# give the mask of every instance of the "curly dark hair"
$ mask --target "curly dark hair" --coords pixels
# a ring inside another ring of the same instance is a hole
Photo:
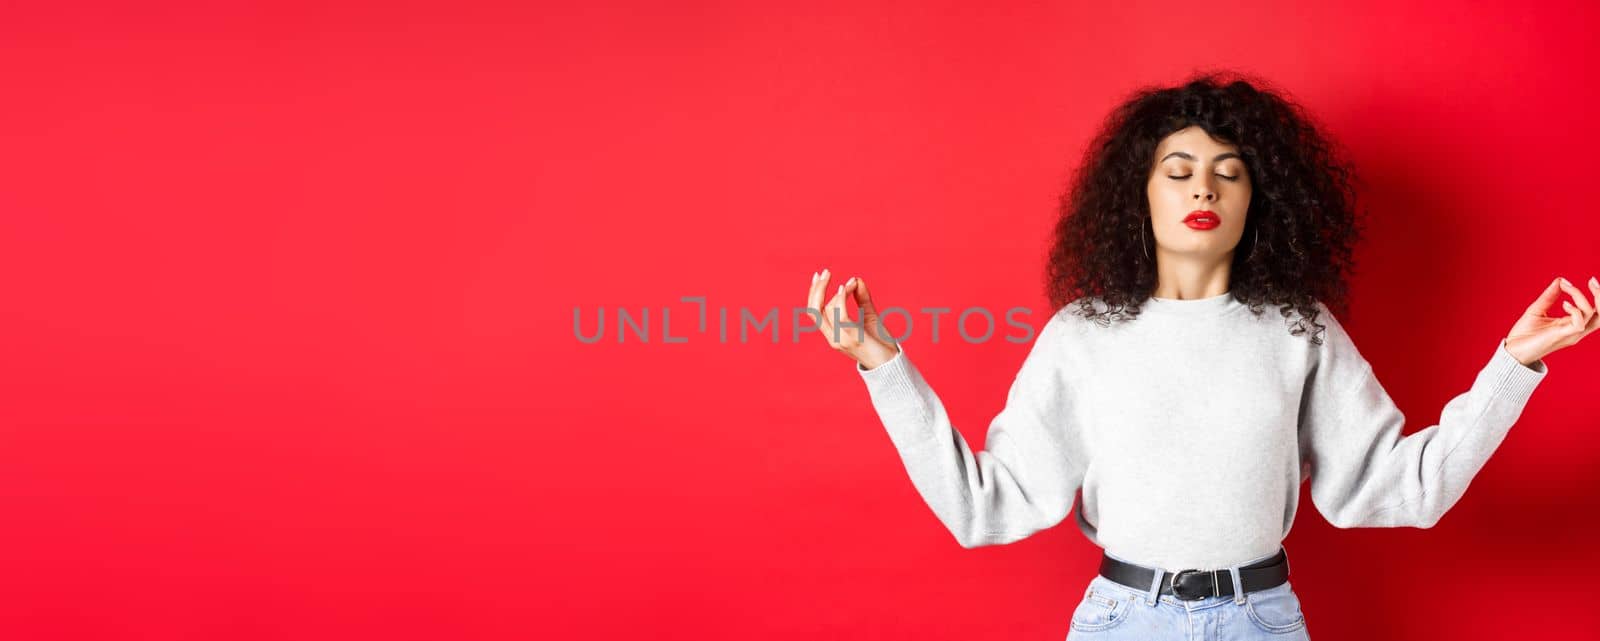
[[[1059,310],[1076,301],[1076,314],[1106,326],[1112,317],[1127,319],[1138,317],[1142,303],[1153,295],[1157,274],[1155,262],[1147,256],[1143,236],[1153,236],[1146,187],[1158,145],[1167,135],[1197,125],[1215,139],[1237,146],[1253,186],[1244,232],[1231,267],[1229,293],[1259,317],[1265,304],[1279,305],[1286,319],[1299,312],[1290,334],[1299,336],[1315,325],[1311,343],[1321,345],[1317,302],[1342,318],[1347,301],[1348,277],[1354,271],[1353,248],[1363,235],[1354,197],[1358,177],[1308,114],[1265,81],[1236,72],[1205,71],[1175,87],[1141,87],[1107,116],[1100,131],[1086,148],[1079,169],[1061,199],[1045,276],[1051,303]]]

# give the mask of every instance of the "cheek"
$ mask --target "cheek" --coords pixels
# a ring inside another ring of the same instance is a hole
[[[1248,184],[1244,184],[1237,189],[1234,197],[1238,204],[1238,207],[1242,210],[1248,206],[1253,194],[1253,187]]]
[[[1160,204],[1182,203],[1184,198],[1183,191],[1169,181],[1167,183],[1157,182],[1150,183],[1147,187],[1147,193],[1152,204],[1162,203]]]

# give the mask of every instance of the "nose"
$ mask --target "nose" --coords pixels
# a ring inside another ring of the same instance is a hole
[[[1195,198],[1203,202],[1211,202],[1216,200],[1217,196],[1215,192],[1207,187],[1203,187],[1194,194]]]

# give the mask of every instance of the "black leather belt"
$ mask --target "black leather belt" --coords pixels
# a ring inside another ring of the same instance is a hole
[[[1182,600],[1197,600],[1212,596],[1230,596],[1234,594],[1231,574],[1228,569],[1210,570],[1187,569],[1174,573],[1122,561],[1103,553],[1099,574],[1116,583],[1143,591],[1149,591],[1157,572],[1162,572],[1160,594],[1173,596]],[[1275,556],[1239,568],[1240,580],[1246,593],[1278,586],[1288,580],[1289,569],[1285,550],[1281,548]]]

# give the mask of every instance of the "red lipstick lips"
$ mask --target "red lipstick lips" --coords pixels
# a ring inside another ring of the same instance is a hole
[[[1215,212],[1204,210],[1196,210],[1191,212],[1185,217],[1183,222],[1192,229],[1201,230],[1209,230],[1220,226],[1220,218]]]

